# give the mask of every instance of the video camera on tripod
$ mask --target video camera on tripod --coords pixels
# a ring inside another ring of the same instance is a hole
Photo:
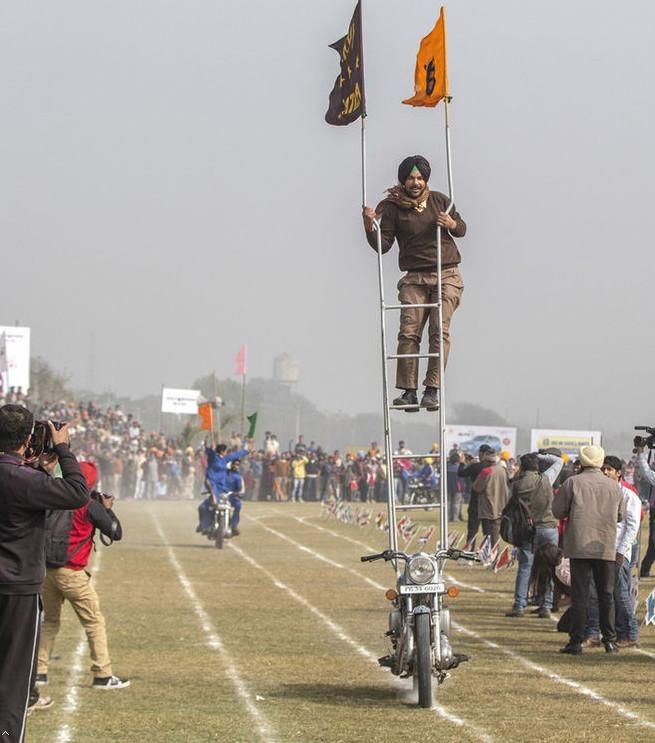
[[[639,449],[647,448],[651,450],[655,448],[655,427],[639,426],[635,426],[633,430],[640,431],[646,431],[649,436],[635,436],[633,440],[633,447],[634,445],[633,453],[637,453]]]

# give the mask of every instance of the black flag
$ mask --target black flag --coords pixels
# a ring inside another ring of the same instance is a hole
[[[361,0],[358,0],[356,7],[346,35],[329,46],[339,52],[341,69],[329,98],[329,107],[325,117],[326,122],[333,125],[346,125],[366,115],[365,106],[361,17]]]

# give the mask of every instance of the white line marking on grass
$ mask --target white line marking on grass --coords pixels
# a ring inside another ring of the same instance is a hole
[[[572,688],[578,693],[604,705],[640,726],[655,729],[655,723],[643,718],[619,704],[604,697],[590,688],[585,686],[536,664],[506,647],[493,642],[453,620],[452,625],[461,632],[517,660],[528,668],[548,677],[552,681]],[[284,535],[280,535],[286,540],[321,560],[328,559],[306,547],[295,542]],[[340,567],[365,580],[370,581],[356,571],[340,566]]]
[[[73,656],[73,662],[68,677],[68,684],[69,688],[64,702],[63,709],[67,714],[64,718],[64,722],[60,728],[57,735],[57,743],[69,743],[72,739],[73,728],[71,723],[68,722],[69,717],[74,716],[77,711],[78,705],[78,693],[80,680],[80,676],[82,671],[82,657],[87,646],[87,642],[86,633],[82,627],[80,635],[80,639],[75,649]],[[103,549],[98,549],[93,566],[94,577],[99,573]]]
[[[256,705],[253,698],[245,683],[241,678],[231,657],[212,624],[210,618],[196,594],[192,584],[178,561],[156,516],[151,510],[151,516],[167,551],[169,561],[176,573],[180,583],[187,595],[199,620],[206,637],[207,644],[211,649],[220,653],[228,675],[233,684],[238,695],[256,724],[260,738],[268,743],[273,743],[275,739],[275,734],[271,725]]]
[[[645,720],[637,714],[627,709],[618,703],[610,700],[586,686],[558,674],[529,660],[512,650],[492,641],[486,639],[479,634],[465,627],[457,622],[453,621],[453,626],[463,633],[481,642],[491,648],[498,650],[528,668],[546,676],[554,682],[570,687],[582,695],[587,697],[608,707],[624,717],[631,720],[640,726],[655,729],[655,723]]]
[[[307,517],[302,517],[294,516],[295,519],[302,524],[337,537],[375,553],[378,548],[369,545],[365,543],[340,534],[330,529],[309,522]]]
[[[275,586],[286,593],[317,617],[341,640],[347,643],[360,655],[368,661],[378,665],[376,655],[348,635],[343,628],[312,604],[304,597],[284,583],[240,548],[232,542],[228,546],[252,566],[265,574]],[[434,703],[432,708],[439,716],[460,728],[467,728],[479,738],[484,743],[492,743],[493,739],[484,731],[458,717],[438,703]],[[402,691],[406,693],[406,686],[393,676],[391,680],[396,687],[402,687]],[[312,554],[312,550],[307,550]]]
[[[283,540],[291,544],[299,550],[307,553],[316,559],[324,562],[332,566],[346,571],[365,581],[375,588],[381,590],[386,590],[386,587],[378,583],[358,572],[326,557],[315,551],[297,542],[286,535],[278,531],[259,522],[257,526],[268,531]]]

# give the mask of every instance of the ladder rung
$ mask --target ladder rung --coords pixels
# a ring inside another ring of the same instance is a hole
[[[434,510],[440,508],[440,503],[429,503],[427,504],[415,504],[399,505],[395,505],[395,510],[421,510],[419,509],[428,510]]]
[[[425,358],[438,358],[440,353],[423,353],[411,354],[395,354],[387,355],[387,360],[397,359],[401,359],[418,358],[416,359]]]
[[[386,305],[384,307],[385,310],[395,310],[407,308],[437,308],[439,305],[439,303],[425,303],[421,304],[408,304]]]
[[[392,457],[394,459],[412,459],[435,458],[439,458],[439,452],[433,452],[425,454],[393,454]]]

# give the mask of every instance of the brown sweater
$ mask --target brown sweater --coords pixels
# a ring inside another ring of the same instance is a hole
[[[448,197],[442,193],[431,191],[425,209],[421,212],[411,209],[404,209],[386,199],[379,203],[376,210],[381,216],[382,253],[388,252],[396,239],[399,247],[399,266],[402,271],[423,272],[436,272],[437,250],[436,219],[439,213],[445,211],[449,203]],[[461,257],[453,237],[463,237],[466,233],[466,224],[453,206],[449,215],[458,222],[456,228],[451,231],[442,228],[442,267],[447,268],[459,265]],[[377,251],[377,237],[375,231],[367,232],[366,236],[371,247]]]

